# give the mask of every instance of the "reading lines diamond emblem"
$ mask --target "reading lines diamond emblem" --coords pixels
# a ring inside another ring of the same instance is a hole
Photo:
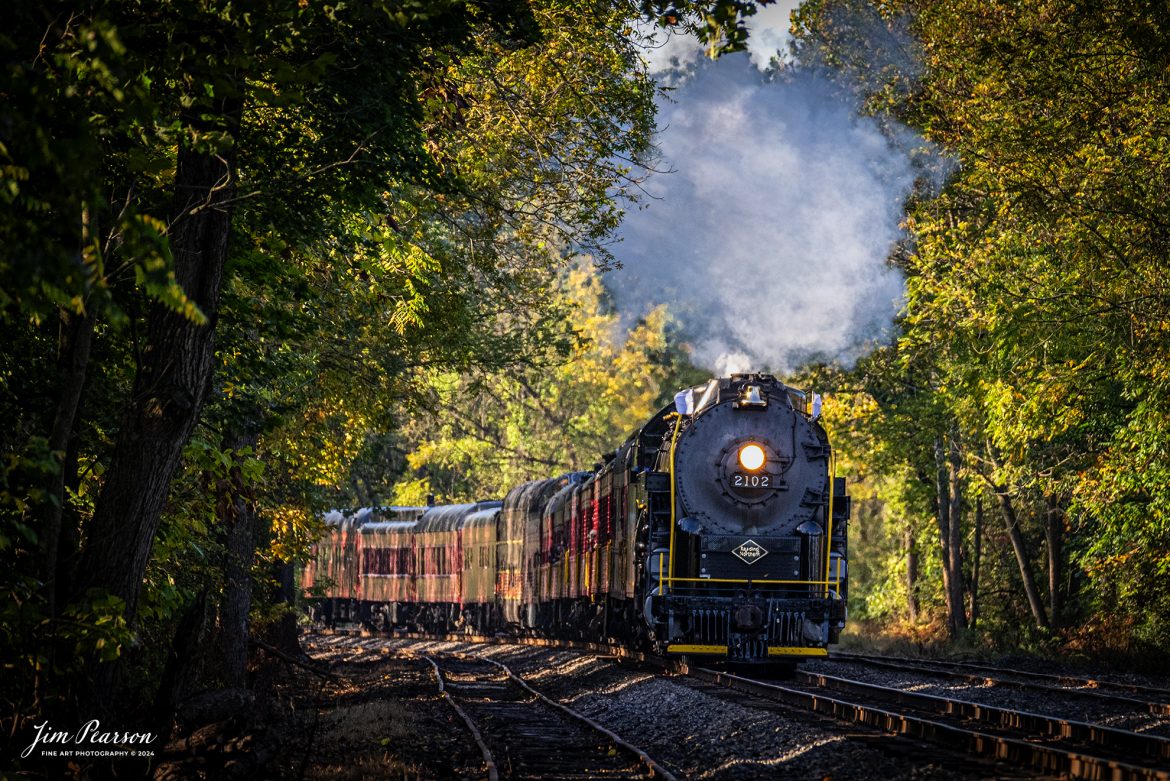
[[[769,553],[764,548],[750,538],[731,551],[732,553],[749,565],[758,561]]]

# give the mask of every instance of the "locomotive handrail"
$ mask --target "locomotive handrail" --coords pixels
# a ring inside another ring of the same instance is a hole
[[[756,584],[771,584],[819,586],[828,587],[830,580],[786,580],[764,579],[697,578],[689,577],[678,577],[676,578],[666,578],[667,582],[723,583]]]
[[[832,548],[833,503],[835,491],[835,455],[830,449],[828,466],[829,476],[829,494],[827,528],[825,548],[825,588],[824,597],[828,598],[829,594],[828,581],[830,577],[830,568]],[[838,582],[837,587],[837,594],[841,593]]]
[[[668,557],[669,561],[668,568],[668,580],[662,581],[664,585],[663,595],[666,591],[665,585],[673,580],[673,565],[675,529],[677,519],[676,506],[676,486],[675,453],[678,435],[682,421],[682,415],[676,412],[676,423],[672,435],[669,462],[670,486],[670,531],[668,549]]]

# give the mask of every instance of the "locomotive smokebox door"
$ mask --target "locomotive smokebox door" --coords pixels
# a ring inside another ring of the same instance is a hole
[[[674,479],[682,513],[695,519],[707,532],[717,535],[743,535],[736,544],[750,538],[772,551],[763,538],[790,536],[799,524],[810,519],[820,510],[821,500],[829,495],[828,452],[818,427],[792,407],[786,392],[778,392],[761,382],[742,388],[730,402],[700,406],[690,421],[679,431],[673,449]]]

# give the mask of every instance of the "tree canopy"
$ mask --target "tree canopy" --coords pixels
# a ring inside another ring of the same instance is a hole
[[[900,4],[840,2],[806,3],[798,20],[800,46],[866,94],[870,110],[910,123],[955,161],[954,173],[941,191],[924,188],[907,208],[907,301],[898,340],[861,364],[847,382],[857,391],[856,423],[868,432],[859,447],[887,454],[904,469],[905,496],[917,480],[919,500],[898,514],[943,517],[947,489],[933,474],[941,469],[962,500],[953,504],[963,525],[952,551],[964,559],[968,580],[978,566],[970,561],[988,527],[974,527],[976,509],[1002,516],[1003,530],[987,540],[1011,550],[1017,565],[1009,600],[983,600],[1003,627],[1023,612],[1034,626],[1060,625],[1074,641],[1080,624],[1103,629],[1096,642],[1170,647],[1170,604],[1166,595],[1167,543],[1165,324],[1167,317],[1165,196],[1167,179],[1167,15],[1154,3],[983,3],[942,0]],[[967,605],[950,609],[972,617],[974,598],[968,588]]]
[[[0,312],[8,338],[0,361],[5,465],[0,502],[0,549],[16,564],[1,575],[7,736],[46,712],[115,711],[160,721],[194,677],[234,685],[242,679],[252,584],[267,588],[277,565],[302,554],[316,530],[312,519],[344,482],[373,432],[390,431],[426,402],[434,373],[486,372],[558,362],[578,343],[556,280],[582,252],[606,265],[610,235],[645,171],[653,122],[653,84],[629,32],[641,9],[627,4],[466,2],[264,3],[175,2],[17,3],[0,38],[5,63],[0,78],[0,235],[8,250],[0,261]]]

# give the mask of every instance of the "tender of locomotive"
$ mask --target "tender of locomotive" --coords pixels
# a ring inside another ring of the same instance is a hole
[[[815,408],[809,412],[805,395],[764,374],[720,379],[683,391],[592,471],[517,485],[500,503],[366,511],[334,522],[305,573],[304,583],[319,595],[326,619],[355,619],[381,625],[615,639],[667,653],[726,658],[741,662],[788,661],[825,654],[845,624],[848,500],[842,479],[833,477],[831,449]]]

